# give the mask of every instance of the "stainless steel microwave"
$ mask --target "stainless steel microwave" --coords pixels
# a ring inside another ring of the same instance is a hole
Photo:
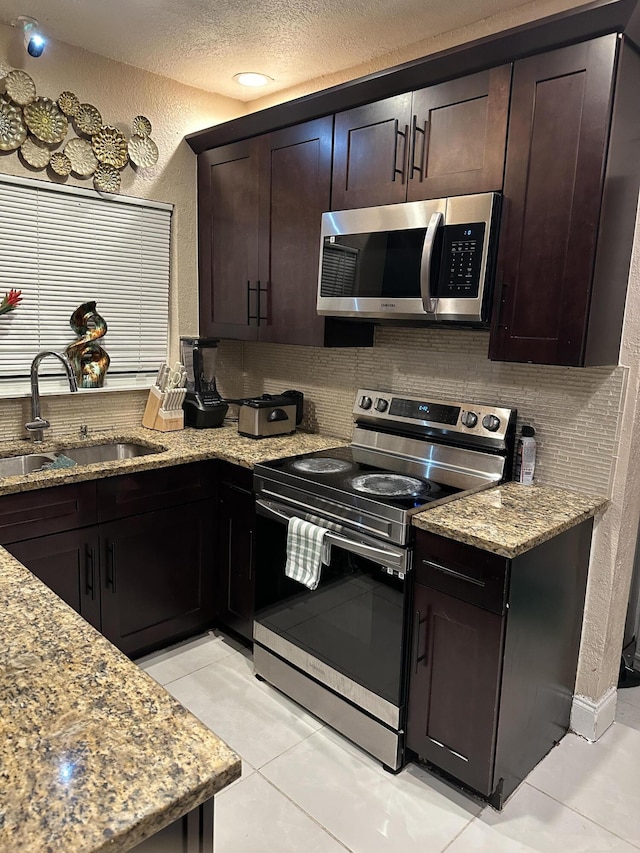
[[[447,322],[476,325],[486,323],[490,313],[501,195],[495,193],[478,194],[324,213],[322,217],[320,264],[318,288],[317,309],[321,315],[375,319],[382,321]]]

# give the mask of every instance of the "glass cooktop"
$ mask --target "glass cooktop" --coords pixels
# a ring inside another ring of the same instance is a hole
[[[350,504],[358,496],[401,509],[411,510],[437,500],[457,494],[461,489],[441,484],[415,471],[424,466],[381,454],[373,465],[374,453],[355,447],[340,447],[264,463],[260,466],[279,473],[279,481],[283,478],[292,485],[296,485],[310,492],[316,491],[316,486],[323,494],[327,489],[343,494]]]

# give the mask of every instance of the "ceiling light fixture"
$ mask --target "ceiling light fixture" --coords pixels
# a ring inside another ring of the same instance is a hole
[[[241,85],[251,87],[257,87],[264,86],[272,82],[274,78],[264,74],[255,72],[241,72],[233,75],[233,79]]]
[[[38,21],[34,18],[27,16],[18,16],[11,25],[22,30],[23,34],[25,47],[29,55],[35,58],[41,57],[46,47],[47,41],[40,30]]]

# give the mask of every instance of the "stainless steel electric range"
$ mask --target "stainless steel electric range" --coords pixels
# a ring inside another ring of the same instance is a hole
[[[407,670],[412,590],[409,580],[412,564],[411,515],[499,483],[511,475],[516,415],[515,409],[405,396],[389,392],[359,390],[354,407],[354,431],[351,445],[259,464],[253,473],[257,499],[256,562],[256,615],[254,625],[254,662],[256,673],[396,771],[403,764]],[[320,585],[313,591],[285,576],[287,529],[291,517],[304,518],[330,530],[324,539],[331,544],[329,564],[322,566]]]

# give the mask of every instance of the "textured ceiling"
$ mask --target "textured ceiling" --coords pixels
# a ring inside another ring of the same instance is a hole
[[[37,17],[44,32],[51,37],[86,49],[95,53],[145,69],[202,89],[246,100],[358,65],[402,47],[526,4],[530,0],[346,0],[223,0],[29,0],[0,0],[0,22],[11,23],[19,14]],[[273,84],[258,90],[243,89],[231,77],[243,69],[260,71],[274,78]]]

